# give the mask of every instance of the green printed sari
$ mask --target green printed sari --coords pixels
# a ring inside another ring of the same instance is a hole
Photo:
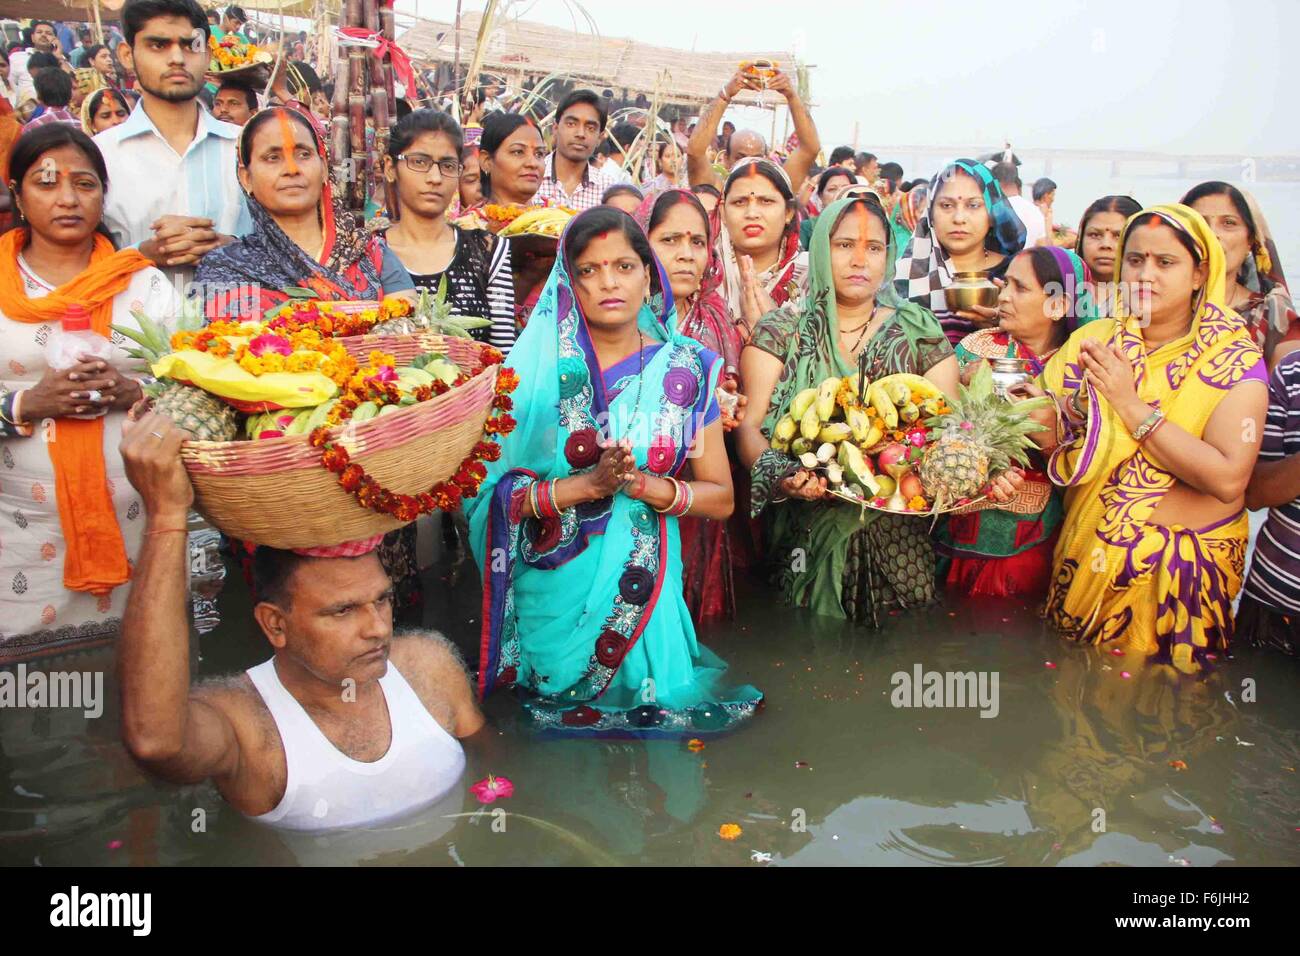
[[[752,513],[768,513],[768,556],[778,585],[787,601],[824,615],[877,624],[882,611],[925,606],[936,601],[935,560],[926,519],[861,510],[841,501],[776,500],[781,479],[798,467],[794,457],[768,449],[752,468]],[[819,216],[810,244],[809,291],[798,313],[785,308],[774,310],[760,321],[749,344],[782,360],[783,368],[761,429],[766,439],[800,390],[819,385],[826,377],[853,375],[858,369],[845,361],[838,349],[839,328],[831,265],[830,236],[853,202],[871,202],[872,196],[838,200]],[[932,312],[900,298],[893,289],[893,264],[898,256],[890,229],[886,273],[878,293],[877,304],[894,310],[862,349],[869,379],[896,373],[923,374],[954,353]]]

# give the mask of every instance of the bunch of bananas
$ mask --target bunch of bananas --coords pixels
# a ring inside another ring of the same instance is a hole
[[[504,238],[527,235],[558,239],[569,221],[574,215],[574,211],[561,207],[531,207],[517,216],[497,234]]]
[[[864,384],[858,376],[828,377],[819,386],[802,390],[792,398],[788,411],[774,426],[770,441],[772,449],[795,456],[805,468],[824,470],[832,487],[844,485],[858,497],[875,497],[882,487],[870,458],[891,442],[904,438],[904,431],[922,429],[922,421],[949,411],[942,392],[933,383],[918,374],[898,373]]]

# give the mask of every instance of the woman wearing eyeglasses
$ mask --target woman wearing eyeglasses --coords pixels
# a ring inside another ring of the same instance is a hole
[[[447,220],[446,211],[460,190],[462,130],[450,115],[430,109],[412,111],[392,128],[383,175],[396,186],[399,217],[386,231],[386,243],[408,270],[417,289],[436,294],[444,277],[447,284],[447,300],[454,315],[488,318],[492,325],[471,331],[475,337],[507,352],[516,338],[513,282],[506,242],[486,230],[464,230]]]

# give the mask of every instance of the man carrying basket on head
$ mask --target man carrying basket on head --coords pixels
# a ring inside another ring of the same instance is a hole
[[[194,492],[179,453],[187,434],[159,413],[150,413],[128,428],[121,447],[127,474],[143,501],[148,523],[127,606],[119,648],[123,738],[129,753],[147,769],[172,782],[193,784],[210,778],[224,799],[249,818],[281,828],[306,831],[371,826],[416,812],[447,795],[463,775],[465,759],[459,739],[474,736],[485,724],[455,647],[433,632],[393,637],[392,583],[374,551],[379,539],[304,552],[259,548],[253,560],[257,602],[252,613],[275,651],[272,658],[231,681],[190,687],[185,532]]]

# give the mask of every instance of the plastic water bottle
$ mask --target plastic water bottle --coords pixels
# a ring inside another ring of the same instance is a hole
[[[46,342],[46,359],[48,367],[56,371],[68,369],[78,364],[84,356],[102,360],[106,364],[110,364],[113,356],[113,345],[108,339],[92,330],[90,315],[83,306],[76,304],[69,307],[62,319],[61,326],[53,331]],[[91,413],[68,416],[80,419],[94,419],[107,413],[107,406]]]

